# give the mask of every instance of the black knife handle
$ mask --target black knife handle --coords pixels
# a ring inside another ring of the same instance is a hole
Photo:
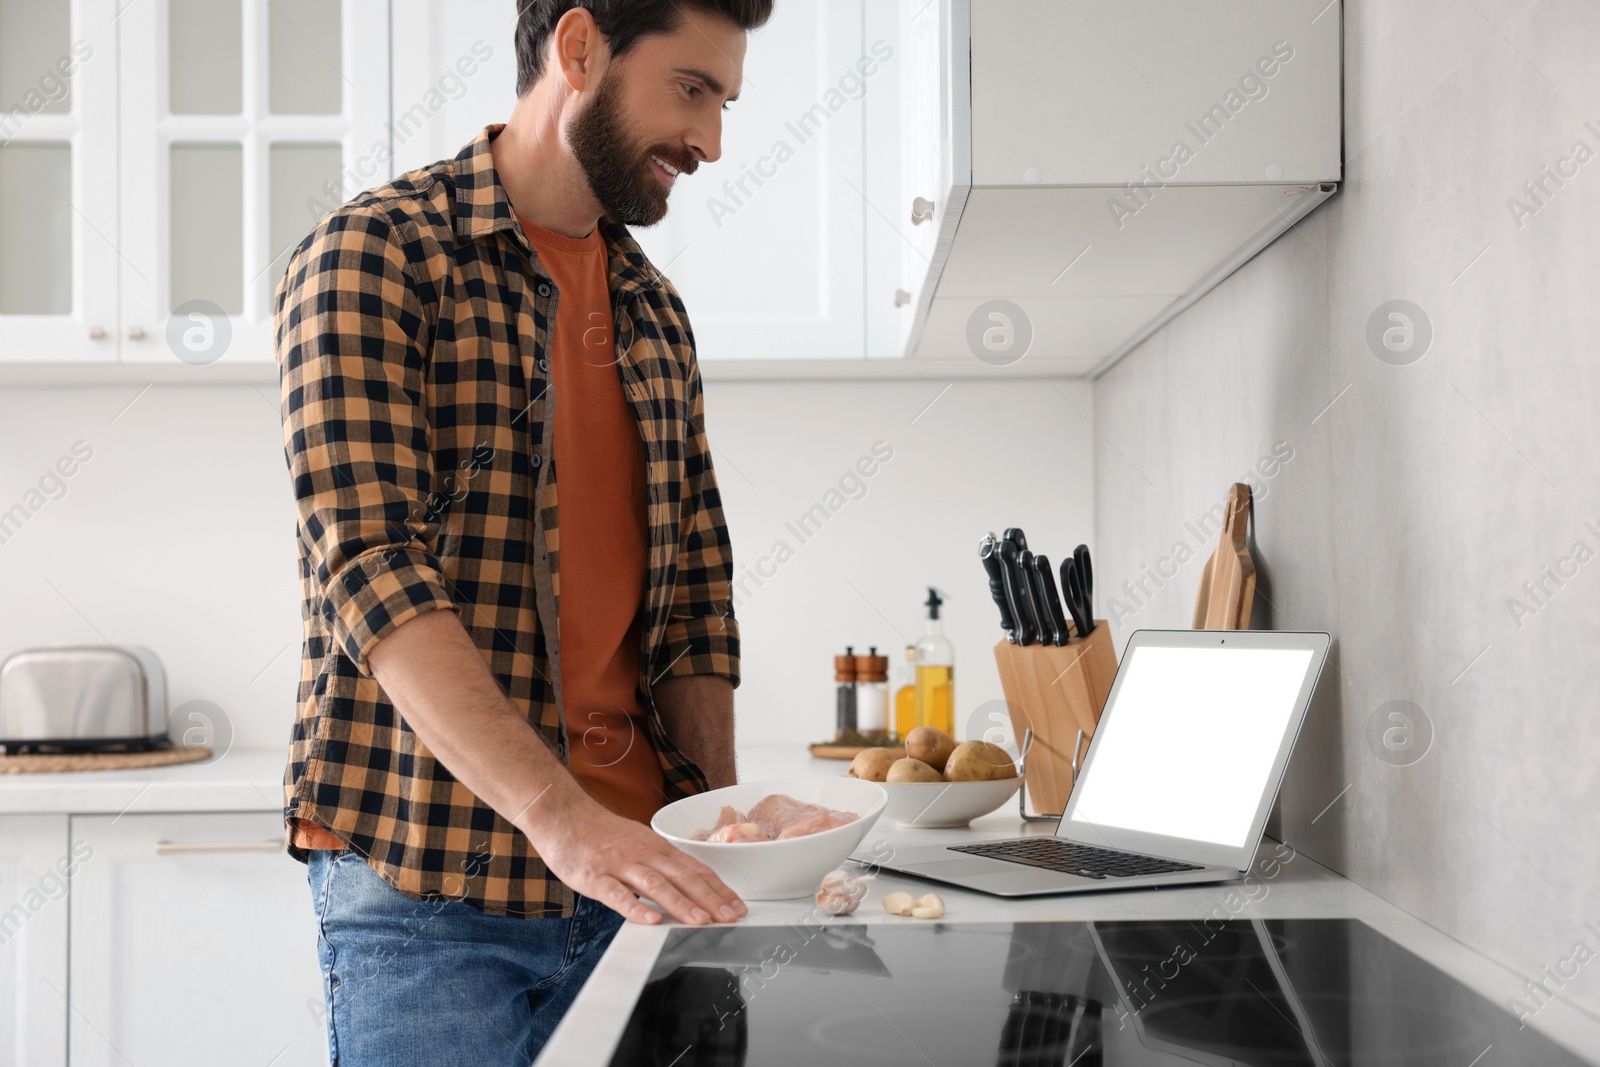
[[[1026,609],[1027,605],[1023,591],[1026,587],[1020,565],[1020,552],[1011,540],[1003,540],[998,546],[1002,564],[1001,573],[1002,581],[1015,625],[1016,642],[1021,645],[1032,645],[1037,639],[1037,632]]]
[[[999,541],[991,532],[983,540],[980,547],[980,558],[988,577],[989,590],[1000,612],[1002,627],[1005,631],[1009,640],[1017,642],[1016,623],[1009,604],[1002,575],[1003,565],[998,553]]]
[[[1051,566],[1046,556],[1037,554],[1033,559],[1037,587],[1041,592],[1047,615],[1054,633],[1053,645],[1066,645],[1070,636],[1061,600],[1058,594]]]
[[[1062,593],[1066,608],[1071,613],[1075,626],[1077,638],[1086,638],[1093,628],[1092,612],[1084,601],[1081,580],[1073,557],[1062,560],[1061,571]]]
[[[1078,583],[1082,610],[1089,623],[1083,637],[1095,629],[1093,601],[1093,568],[1089,550],[1086,545],[1080,544],[1074,551],[1073,556]]]
[[[1041,643],[1055,645],[1065,644],[1065,633],[1058,633],[1054,619],[1049,610],[1048,601],[1041,577],[1038,557],[1029,553],[1024,556],[1028,573],[1037,619],[1041,634]]]
[[[1018,583],[1023,603],[1023,608],[1033,632],[1040,643],[1048,643],[1050,638],[1050,630],[1042,604],[1038,600],[1036,593],[1032,552],[1023,549],[1018,558]]]
[[[1002,540],[1011,542],[1017,549],[1019,556],[1023,552],[1028,551],[1028,545],[1023,529],[1016,527],[1004,529],[1002,536]]]

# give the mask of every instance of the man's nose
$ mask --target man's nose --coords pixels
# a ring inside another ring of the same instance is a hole
[[[720,108],[713,118],[692,130],[685,138],[685,145],[693,156],[701,163],[714,163],[721,157],[721,113]]]

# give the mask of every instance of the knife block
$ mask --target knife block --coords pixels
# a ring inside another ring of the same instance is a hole
[[[1019,646],[1004,639],[995,646],[994,653],[1014,732],[1019,744],[1030,727],[1034,736],[1026,758],[1025,777],[1028,795],[1038,812],[1055,816],[1063,813],[1074,782],[1075,770],[1087,749],[1114,680],[1118,664],[1107,623],[1099,619],[1087,638],[1073,638],[1064,646],[1039,645]]]

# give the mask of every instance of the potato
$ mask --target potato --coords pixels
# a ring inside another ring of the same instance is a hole
[[[951,782],[972,781],[992,781],[1016,778],[1016,767],[1009,753],[998,746],[981,740],[965,741],[956,746],[944,767],[944,778]]]
[[[952,737],[937,728],[926,726],[920,726],[910,730],[905,739],[905,749],[907,757],[920,760],[938,771],[942,772],[950,755],[956,746]]]
[[[937,782],[942,780],[939,772],[927,763],[917,759],[907,757],[896,760],[888,769],[885,781],[892,783]]]
[[[885,782],[890,767],[899,757],[898,750],[885,748],[869,748],[861,751],[853,758],[846,776],[874,782]]]

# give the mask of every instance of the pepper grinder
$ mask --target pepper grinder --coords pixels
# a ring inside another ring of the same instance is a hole
[[[847,734],[857,733],[856,657],[853,652],[853,646],[847,646],[844,654],[834,657],[836,689],[836,740],[843,740]]]

